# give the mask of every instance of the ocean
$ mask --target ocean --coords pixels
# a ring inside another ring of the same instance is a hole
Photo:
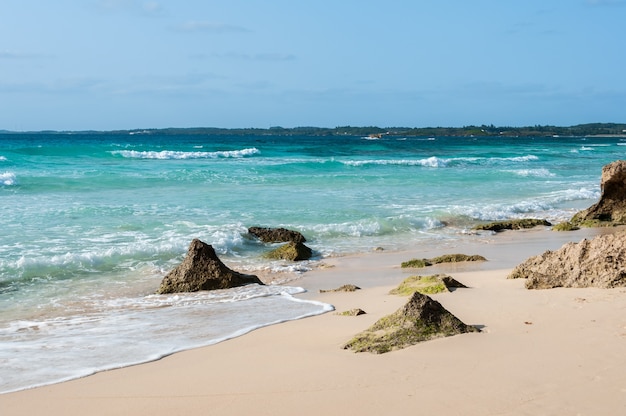
[[[626,143],[622,138],[562,137],[395,137],[234,135],[160,135],[154,132],[123,134],[38,133],[0,134],[0,393],[72,379],[108,369],[149,361],[181,350],[212,344],[270,324],[326,313],[333,306],[298,298],[298,278],[329,256],[369,252],[379,247],[389,250],[439,246],[462,239],[489,238],[489,234],[468,232],[476,222],[514,218],[544,218],[554,223],[569,219],[575,212],[598,201],[602,165],[625,157]],[[162,277],[182,261],[189,244],[195,237],[213,246],[223,262],[236,271],[261,274],[273,284],[194,294],[155,295]],[[312,260],[298,263],[265,260],[262,255],[272,247],[246,235],[249,226],[284,227],[302,232],[316,255]]]

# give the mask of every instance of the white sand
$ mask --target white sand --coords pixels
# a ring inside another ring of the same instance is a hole
[[[0,396],[0,415],[322,415],[626,415],[626,289],[577,289],[525,290],[523,281],[505,279],[511,268],[527,257],[601,231],[588,231],[561,233],[540,231],[503,233],[494,237],[489,244],[460,243],[443,251],[417,248],[409,253],[383,253],[325,260],[332,267],[308,273],[299,283],[310,290],[303,296],[331,303],[340,311],[358,307],[368,313],[357,317],[339,316],[333,313],[268,327],[220,344],[176,354],[156,362],[97,374],[78,380]],[[390,289],[411,273],[399,268],[400,261],[455,252],[484,255],[490,260],[486,263],[442,266],[418,272],[423,275],[444,271],[471,288],[433,296],[465,323],[480,326],[482,332],[435,340],[382,355],[355,353],[341,349],[342,344],[383,316],[401,307],[408,299],[387,294]],[[364,288],[354,293],[318,293],[318,289],[331,289],[350,282]]]

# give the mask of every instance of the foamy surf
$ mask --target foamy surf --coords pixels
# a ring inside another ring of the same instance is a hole
[[[210,345],[235,337],[265,326],[321,314],[333,310],[331,305],[298,299],[292,295],[304,292],[301,288],[285,286],[267,286],[251,285],[229,290],[170,295],[153,295],[137,298],[93,299],[70,315],[54,316],[54,312],[0,325],[0,393],[4,393],[86,376],[97,372],[155,360],[181,350]]]
[[[119,155],[126,158],[149,159],[170,160],[199,159],[237,158],[241,158],[261,153],[257,148],[252,148],[240,149],[242,150],[208,152],[194,151],[189,152],[183,151],[174,151],[170,150],[154,151],[121,150],[111,151],[111,154],[115,155]]]

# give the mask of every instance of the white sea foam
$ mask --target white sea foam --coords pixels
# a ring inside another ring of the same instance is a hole
[[[333,310],[332,305],[299,299],[292,296],[304,290],[296,287],[250,285],[235,289],[170,295],[153,295],[140,298],[123,298],[96,300],[85,306],[85,310],[69,316],[24,319],[0,325],[0,392],[8,392],[89,375],[95,372],[154,360],[177,351],[212,344],[241,335],[264,326],[320,314]]]
[[[445,160],[434,157],[424,159],[406,160],[385,159],[383,160],[351,160],[341,161],[344,165],[359,167],[359,166],[376,165],[392,165],[413,166],[436,167],[444,167],[447,163]]]
[[[436,168],[442,168],[455,165],[468,164],[496,163],[523,162],[538,160],[538,157],[534,155],[528,155],[524,156],[503,158],[497,157],[492,158],[480,157],[443,158],[434,156],[421,159],[386,159],[364,160],[345,160],[340,162],[346,165],[357,167],[371,165],[390,165],[413,166],[418,166]]]
[[[554,203],[560,203],[572,201],[590,200],[593,201],[599,199],[601,192],[599,187],[592,188],[590,187],[579,187],[581,188],[567,189],[553,192],[548,195],[548,198]]]
[[[205,152],[195,151],[191,152],[166,150],[160,151],[147,151],[125,150],[116,150],[111,152],[112,154],[121,156],[127,158],[150,159],[172,160],[195,159],[206,159],[229,158],[242,158],[261,153],[257,148],[247,148],[241,150],[225,151]]]
[[[508,170],[504,172],[509,172],[520,176],[527,177],[543,177],[541,178],[555,177],[556,175],[547,169],[543,168],[537,169],[528,169]]]
[[[7,158],[5,156],[1,156],[0,154],[0,161],[7,161]]]
[[[9,186],[15,185],[16,183],[16,175],[12,172],[3,172],[5,173],[0,173],[0,185]]]
[[[563,220],[563,211],[557,208],[558,205],[567,202],[575,201],[596,200],[599,196],[599,190],[584,188],[579,188],[553,192],[537,198],[511,203],[498,203],[478,204],[452,207],[451,212],[455,215],[467,216],[474,219],[484,221],[504,220],[512,218],[525,218],[539,214],[543,218],[550,220]]]

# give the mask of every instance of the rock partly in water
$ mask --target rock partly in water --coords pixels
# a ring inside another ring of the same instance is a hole
[[[551,226],[552,224],[544,219],[513,219],[515,220],[500,221],[477,225],[478,226],[473,227],[474,230],[486,230],[498,232],[504,230],[515,230],[532,228],[538,226]]]
[[[554,251],[547,251],[540,255],[532,257],[516,267],[507,278],[511,279],[522,278],[526,279],[525,287],[529,289],[543,289],[559,287],[568,287],[577,288],[588,287],[609,288],[626,286],[626,230],[612,234],[598,236],[590,240],[585,239],[577,243],[567,243],[558,250]]]
[[[390,294],[406,296],[412,295],[415,291],[425,294],[434,294],[444,292],[449,292],[451,288],[465,288],[467,287],[450,276],[442,274],[435,274],[437,275],[423,276],[411,276],[405,279],[398,287],[391,290]]]
[[[351,349],[357,352],[383,353],[402,348],[421,342],[433,339],[471,332],[480,332],[477,328],[465,324],[447,310],[438,302],[425,295],[415,292],[404,306],[394,313],[380,319],[368,329],[361,333],[344,345],[344,349]]]
[[[601,196],[599,201],[587,209],[579,212],[571,220],[571,224],[590,227],[597,226],[609,226],[626,224],[626,160],[619,160],[606,165],[602,169],[601,184]]]
[[[305,237],[299,232],[283,228],[248,227],[248,232],[252,235],[258,238],[265,243],[272,243],[289,242],[302,243],[306,242]]]
[[[241,286],[254,283],[264,285],[257,276],[244,274],[232,270],[222,263],[216,254],[212,246],[203,242],[198,239],[194,239],[191,243],[186,256],[182,263],[173,270],[168,273],[163,279],[157,293],[162,294],[184,292],[192,292],[204,290],[224,289]]]
[[[449,254],[427,259],[413,259],[406,262],[402,262],[401,265],[402,268],[420,268],[442,263],[451,263],[473,261],[486,261],[485,257],[477,255],[453,254]]]
[[[301,242],[290,242],[265,254],[265,257],[270,259],[277,260],[299,261],[311,259],[312,255],[312,250]]]

